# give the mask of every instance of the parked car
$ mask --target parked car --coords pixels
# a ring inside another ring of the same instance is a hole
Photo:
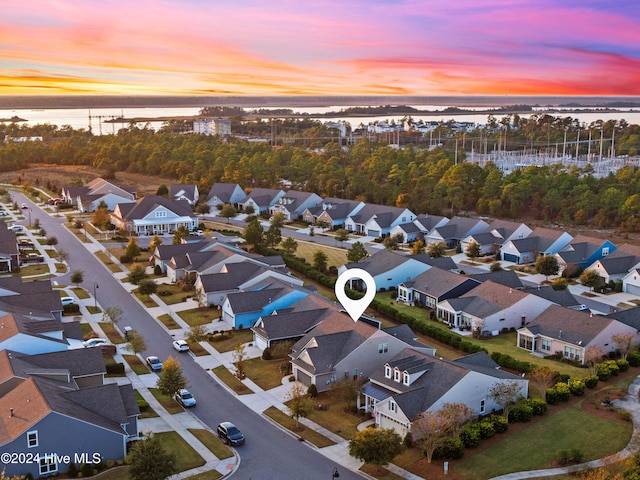
[[[15,232],[18,232],[23,231],[23,226],[21,225],[12,225],[8,227],[8,230]]]
[[[186,341],[184,340],[176,340],[174,341],[173,342],[173,348],[179,352],[187,352],[189,351],[189,347]]]
[[[22,203],[21,205],[21,209],[28,209],[28,205],[26,203]]]
[[[196,405],[196,400],[194,396],[186,389],[182,389],[174,394],[174,398],[178,403],[184,407],[190,407]]]
[[[100,346],[111,343],[106,339],[102,338],[92,338],[85,341],[83,341],[83,346],[86,348],[90,348]]]
[[[221,422],[217,427],[217,433],[219,438],[227,444],[232,446],[239,445],[243,445],[245,442],[245,437],[235,425],[230,422]]]
[[[148,365],[151,369],[153,371],[158,371],[162,370],[162,363],[158,357],[156,356],[147,356],[145,360]]]
[[[75,298],[67,296],[63,297],[61,297],[61,302],[63,306],[68,305],[75,304],[76,302]]]

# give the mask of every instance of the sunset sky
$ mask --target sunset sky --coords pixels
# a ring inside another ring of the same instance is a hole
[[[203,0],[0,0],[0,94],[77,94],[270,95],[636,95],[640,95],[640,4],[638,0],[599,1],[587,0]]]

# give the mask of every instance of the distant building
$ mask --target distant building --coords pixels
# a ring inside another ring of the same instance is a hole
[[[215,135],[222,136],[231,135],[231,120],[218,118],[216,119],[200,118],[195,120],[194,119],[193,129],[194,133],[209,135]]]

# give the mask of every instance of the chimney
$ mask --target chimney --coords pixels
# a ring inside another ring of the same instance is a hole
[[[563,333],[561,329],[559,332],[559,337],[557,338],[562,338],[562,333]]]
[[[14,415],[14,409],[12,408],[10,408],[10,417],[13,417]]]

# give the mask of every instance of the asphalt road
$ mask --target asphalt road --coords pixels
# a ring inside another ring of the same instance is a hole
[[[327,480],[332,474],[334,467],[338,468],[341,479],[362,479],[361,475],[345,469],[274,425],[248,408],[220,385],[194,361],[189,354],[179,356],[184,373],[190,383],[190,390],[198,400],[198,405],[189,410],[213,430],[222,421],[233,421],[245,435],[247,440],[245,445],[237,449],[242,461],[232,477],[242,479],[286,479]],[[83,246],[81,241],[63,227],[65,217],[55,218],[48,215],[22,194],[13,191],[12,198],[19,203],[27,203],[31,208],[31,223],[37,218],[49,236],[55,236],[58,240],[58,247],[69,253],[70,271],[79,270],[84,271],[84,282],[80,285],[92,293],[96,284],[97,300],[102,309],[117,305],[124,311],[120,326],[128,325],[135,329],[144,337],[148,350],[144,355],[153,354],[164,360],[168,355],[177,355],[171,345],[172,337],[147,312],[134,296],[127,292],[109,270]],[[53,280],[68,285],[68,274]],[[28,225],[28,218],[19,223]]]

